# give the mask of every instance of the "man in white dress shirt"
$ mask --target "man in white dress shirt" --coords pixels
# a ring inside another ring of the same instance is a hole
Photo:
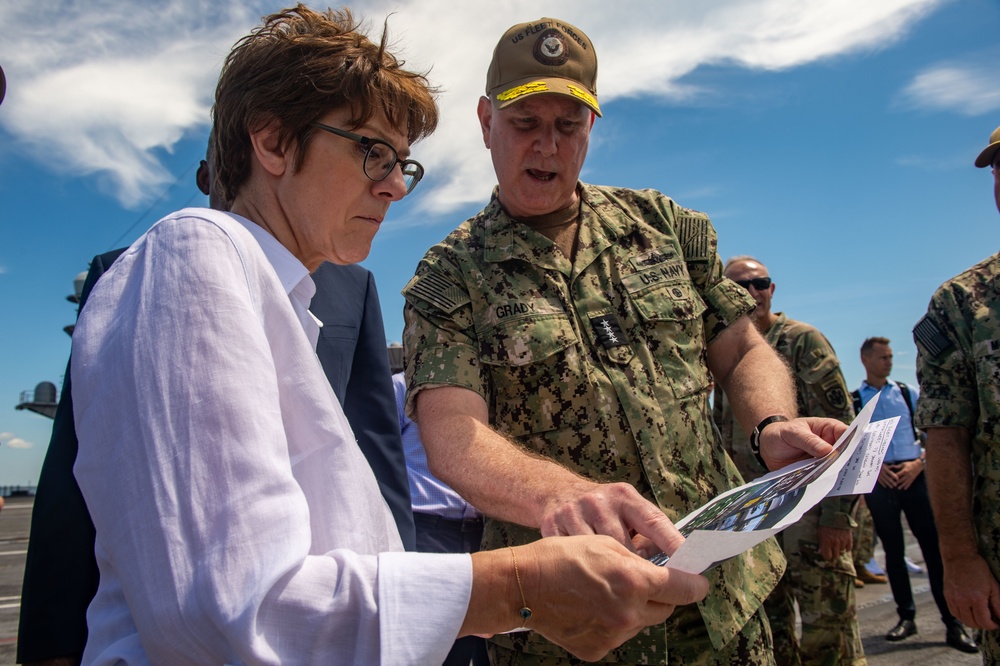
[[[599,657],[646,626],[662,622],[676,607],[705,597],[706,579],[653,566],[607,536],[548,538],[524,547],[472,554],[404,554],[397,529],[314,351],[321,324],[307,309],[315,287],[309,275],[324,259],[343,265],[363,260],[390,204],[412,191],[424,170],[409,158],[410,144],[432,132],[438,116],[432,92],[424,76],[406,71],[385,47],[362,36],[348,11],[317,13],[301,6],[273,15],[235,46],[223,65],[214,106],[216,183],[231,212],[187,208],[162,219],[123,254],[96,285],[76,327],[72,360],[74,414],[80,447],[74,471],[95,524],[100,586],[88,613],[89,636],[83,663],[440,663],[456,637],[529,627],[587,660]],[[647,528],[656,545],[672,552],[682,539],[665,517]]]

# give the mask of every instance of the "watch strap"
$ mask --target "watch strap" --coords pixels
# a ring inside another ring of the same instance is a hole
[[[764,419],[755,427],[750,436],[750,445],[751,451],[757,460],[764,469],[769,469],[760,452],[760,437],[764,428],[773,423],[778,422],[786,422],[790,419],[782,415],[773,415]]]

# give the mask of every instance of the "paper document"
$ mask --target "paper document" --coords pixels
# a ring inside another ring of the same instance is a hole
[[[879,396],[877,394],[863,409],[826,456],[792,464],[718,496],[677,523],[678,529],[687,539],[670,558],[662,553],[649,559],[654,563],[692,573],[699,573],[748,549],[799,520],[814,505],[827,496],[869,493],[873,487],[899,417],[869,423]]]

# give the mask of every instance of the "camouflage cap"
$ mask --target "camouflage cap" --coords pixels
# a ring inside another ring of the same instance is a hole
[[[992,133],[989,140],[989,144],[979,155],[975,161],[975,166],[981,168],[991,166],[993,163],[997,152],[1000,151],[1000,127],[997,127]]]
[[[557,94],[567,96],[584,104],[601,116],[597,98],[597,57],[591,41],[581,30],[563,21],[550,18],[543,18],[537,21],[518,24],[508,29],[497,44],[487,75],[486,92],[496,107],[501,109],[529,96],[537,94]]]

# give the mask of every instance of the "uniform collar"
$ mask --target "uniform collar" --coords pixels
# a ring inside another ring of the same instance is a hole
[[[537,264],[536,248],[526,241],[525,227],[511,218],[499,203],[499,187],[494,187],[491,200],[480,215],[478,232],[482,234],[485,261],[501,262],[513,259],[523,259]],[[623,207],[609,198],[601,188],[578,182],[581,205],[580,228],[597,223],[603,226],[609,243],[630,233],[637,223]]]

